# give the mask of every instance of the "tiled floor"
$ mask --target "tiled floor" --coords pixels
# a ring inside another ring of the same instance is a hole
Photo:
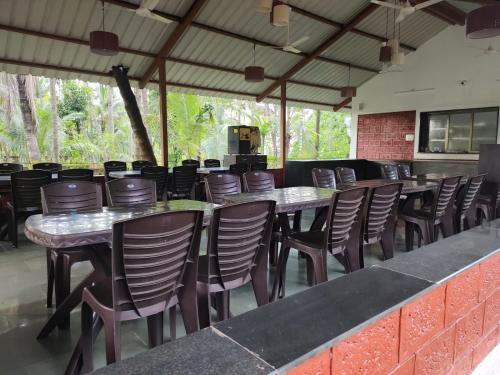
[[[75,309],[71,319],[71,329],[67,331],[55,331],[47,338],[39,341],[35,338],[52,310],[45,308],[46,292],[46,266],[45,249],[32,243],[21,234],[19,248],[13,249],[9,242],[0,242],[0,374],[59,374],[63,372],[73,348],[79,337],[80,329],[79,319],[80,311]],[[147,335],[145,321],[125,323],[122,330],[122,359],[147,349]],[[291,252],[287,269],[287,295],[306,289],[305,260],[299,260],[296,252]],[[244,287],[231,293],[231,311],[234,316],[256,307],[255,299],[251,288]],[[365,265],[369,266],[381,262],[382,254],[380,247],[376,245],[365,248]],[[95,347],[95,368],[105,365],[105,358],[102,333]],[[333,257],[329,257],[328,266],[329,279],[343,275],[343,268]],[[75,284],[91,269],[89,264],[74,265],[73,274]],[[397,236],[396,257],[403,249],[402,228],[398,228]],[[308,226],[312,213],[304,213],[303,223],[304,229]],[[178,336],[185,335],[180,315],[178,321]],[[168,332],[168,318],[165,322],[165,332]]]

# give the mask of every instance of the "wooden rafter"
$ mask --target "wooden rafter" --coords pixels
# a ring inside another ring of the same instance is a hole
[[[59,71],[107,78],[112,78],[112,75],[108,72],[103,72],[91,70],[48,64],[37,63],[28,61],[8,59],[9,58],[0,58],[0,64],[16,65],[34,68],[38,69]],[[197,85],[193,85],[179,82],[166,81],[167,86],[196,90],[226,94],[246,97],[255,98],[255,94],[248,93],[234,90],[206,87]],[[318,106],[333,107],[334,104],[304,100],[294,99],[288,99],[286,101]],[[131,76],[129,80],[138,82],[141,78],[137,77]],[[150,83],[160,83],[156,80],[151,80]],[[280,99],[277,97],[269,97],[273,99]]]
[[[352,102],[352,98],[350,97],[345,99],[340,103],[338,104],[333,107],[334,112],[338,112],[341,109],[345,107]]]
[[[334,33],[329,39],[324,42],[305,58],[300,61],[291,68],[257,97],[257,101],[260,102],[279,87],[282,83],[287,81],[294,75],[310,63],[316,57],[320,55],[324,52],[343,36],[377,9],[377,5],[371,3],[357,14],[351,21],[346,24],[339,30]]]
[[[194,21],[190,25],[192,26],[207,31],[219,34],[231,38],[236,39],[260,46],[271,47],[278,47],[277,45],[261,40],[253,38],[232,32],[212,26]],[[327,63],[344,66],[349,66],[352,68],[366,71],[374,73],[378,73],[378,70],[368,67],[322,56],[318,56],[316,59]],[[118,6],[134,10],[138,8],[138,5],[121,0],[103,0],[106,2]],[[170,14],[154,10],[153,12],[156,14],[176,22],[180,22],[181,18]],[[285,53],[293,54],[295,56],[302,56],[306,57],[309,55],[303,52],[298,54],[280,50],[276,50]]]
[[[138,84],[140,88],[144,88],[151,79],[157,70],[159,65],[168,57],[181,37],[182,37],[184,33],[191,24],[207,0],[194,0],[194,1],[187,13],[177,25],[160,50],[154,60],[149,66]]]
[[[41,32],[8,25],[0,24],[0,30],[12,32],[44,38],[51,40],[55,40],[78,45],[88,46],[89,42],[85,40]],[[244,75],[244,71],[226,67],[199,62],[191,60],[170,57],[166,59],[169,62],[209,69],[233,74]],[[331,86],[315,83],[298,80],[289,80],[289,83],[316,88],[329,90],[340,91],[340,87]],[[129,48],[119,47],[120,52],[146,57],[153,58],[157,56],[153,53]],[[264,78],[271,80],[276,80],[278,77],[267,75]]]
[[[306,10],[291,4],[288,4],[294,12],[308,18],[313,19],[321,23],[329,25],[337,28],[341,28],[344,26],[342,23],[329,19]],[[355,28],[353,28],[350,32],[364,37],[382,42],[387,42],[388,39],[384,37]],[[418,48],[402,43],[399,46],[409,51],[416,51]]]

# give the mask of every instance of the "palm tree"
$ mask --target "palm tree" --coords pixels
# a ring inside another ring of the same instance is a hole
[[[25,128],[28,150],[28,156],[31,162],[40,160],[40,152],[37,141],[36,134],[36,120],[34,108],[34,104],[32,96],[33,92],[33,87],[32,76],[17,75],[16,77],[18,88],[20,107]]]

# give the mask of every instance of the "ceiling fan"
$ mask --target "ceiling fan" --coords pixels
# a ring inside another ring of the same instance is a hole
[[[298,39],[293,42],[290,42],[290,22],[287,27],[287,41],[285,45],[283,46],[279,46],[273,47],[271,48],[277,49],[284,50],[282,51],[298,54],[302,53],[303,52],[296,47],[309,39],[309,36],[304,36]]]
[[[139,16],[152,19],[161,22],[168,24],[172,22],[172,21],[168,19],[157,14],[153,13],[154,8],[156,7],[160,0],[142,0],[138,8],[134,10],[135,9],[129,9]]]
[[[395,9],[400,11],[395,21],[397,23],[401,22],[409,16],[416,12],[418,10],[434,5],[443,1],[444,0],[428,0],[418,4],[414,5],[408,0],[406,2],[400,1],[402,4],[393,3],[388,1],[376,0],[371,0],[371,3],[390,8]]]

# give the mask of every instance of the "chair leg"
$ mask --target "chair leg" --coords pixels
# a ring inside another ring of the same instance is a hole
[[[279,241],[275,238],[273,238],[271,242],[270,249],[269,260],[269,264],[272,266],[276,266],[277,261],[278,257],[278,251]]]
[[[415,229],[415,225],[413,223],[409,222],[405,222],[405,237],[406,251],[410,251],[413,250],[414,234]]]
[[[204,284],[197,284],[205,287],[200,290],[206,288],[201,297],[197,292],[197,288],[191,288],[185,291],[179,301],[180,308],[186,333],[189,334],[199,330],[201,325],[202,329],[210,325],[210,309],[208,303],[208,285]],[[203,311],[200,315],[200,300]],[[173,314],[172,310],[169,314]]]
[[[215,297],[218,321],[223,321],[229,319],[230,313],[230,293],[227,289],[226,291],[220,292],[215,293]]]
[[[9,223],[9,237],[11,241],[14,248],[18,248],[18,227],[17,229],[18,223],[18,219],[16,213],[12,210],[11,213]]]
[[[314,286],[316,283],[315,277],[315,273],[316,269],[315,270],[315,265],[311,256],[306,256],[306,268],[307,282],[308,286]]]
[[[89,305],[84,302],[81,308],[81,331],[82,329],[81,337],[82,365],[82,372],[87,373],[92,372],[93,368],[93,312]]]
[[[106,351],[106,357],[107,365],[117,362],[121,360],[121,344],[120,323],[119,321],[115,321],[110,317],[108,321],[104,320],[105,339]]]
[[[269,303],[269,297],[267,281],[267,269],[262,271],[253,272],[251,281],[256,299],[257,305],[261,306]]]
[[[381,242],[381,245],[385,261],[394,257],[394,234],[390,231],[386,231],[386,232],[382,234],[380,244]]]
[[[270,299],[270,301],[275,301],[276,297],[283,298],[285,291],[286,268],[286,264],[288,259],[288,256],[290,251],[290,247],[286,247],[282,244],[276,269],[275,275],[275,279],[273,283],[273,287]]]
[[[209,285],[202,283],[197,283],[197,297],[198,313],[199,325],[201,329],[205,328],[210,326],[210,300]]]
[[[442,220],[441,224],[444,238],[451,236],[456,233],[454,231],[453,220],[453,216],[449,215],[446,215]],[[435,239],[436,241],[437,239],[437,235]]]
[[[312,285],[316,285],[327,281],[328,279],[327,274],[324,263],[323,256],[324,255],[320,254],[317,256],[310,256],[308,253],[307,259],[310,260],[311,266],[312,264],[314,279],[314,284]]]
[[[163,311],[154,315],[147,316],[148,336],[148,340],[149,348],[152,348],[161,345],[163,342]]]
[[[176,339],[176,305],[175,305],[169,308],[169,324],[170,334],[170,338],[172,341]]]
[[[49,247],[46,250],[47,273],[47,298],[46,303],[48,308],[51,308],[53,304],[52,301],[53,301],[54,285],[55,265],[52,259],[52,251]]]

